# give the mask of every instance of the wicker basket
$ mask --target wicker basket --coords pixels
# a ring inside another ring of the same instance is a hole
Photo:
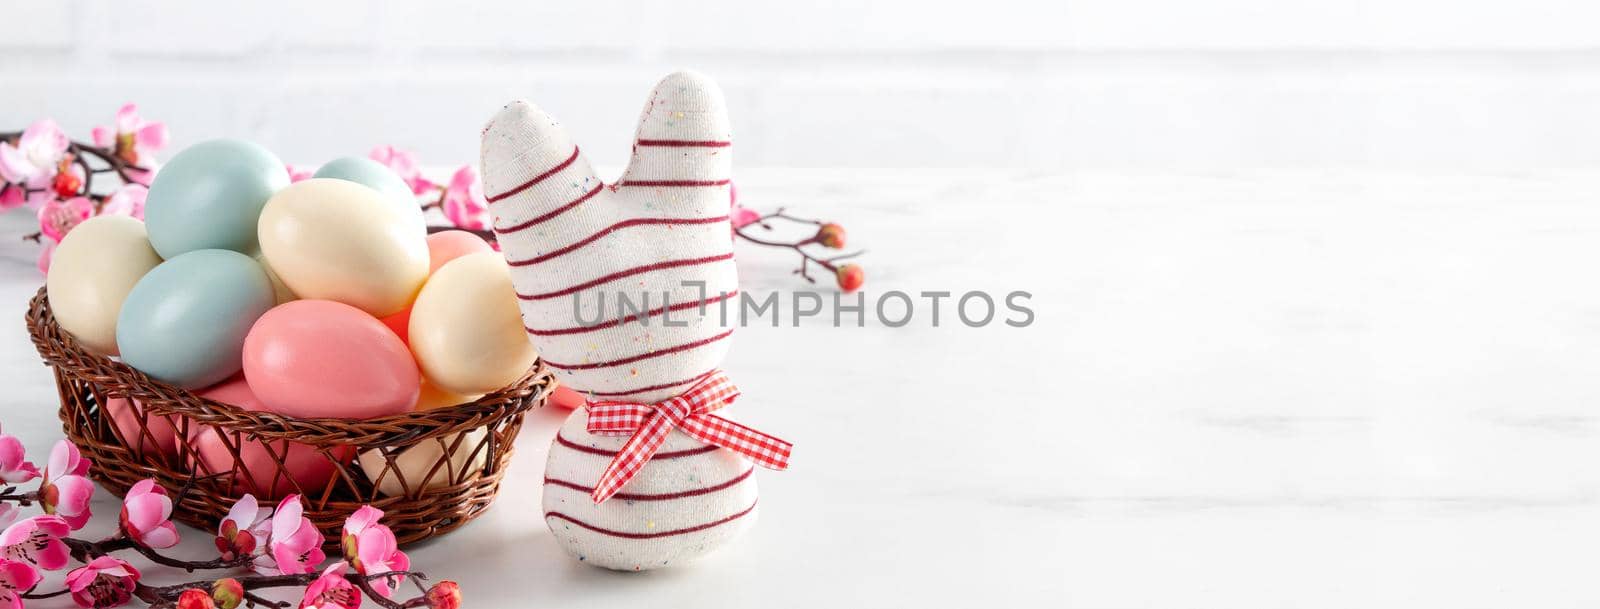
[[[451,531],[481,514],[495,499],[525,413],[543,404],[556,382],[542,361],[514,384],[469,404],[364,420],[302,419],[236,408],[152,379],[118,361],[87,351],[55,321],[43,288],[30,302],[27,321],[33,342],[47,364],[52,365],[61,401],[60,415],[65,433],[92,463],[91,477],[120,496],[138,481],[152,477],[173,494],[188,486],[174,509],[174,519],[208,531],[214,530],[238,496],[251,491],[271,505],[257,484],[284,492],[301,493],[307,515],[327,536],[330,546],[336,545],[344,517],[364,503],[385,510],[384,521],[403,545]],[[214,459],[229,464],[230,471],[210,471],[190,441],[177,441],[173,455],[146,449],[152,436],[148,422],[163,415],[174,425],[176,438],[185,439],[210,426],[232,458]],[[277,469],[289,455],[289,441],[306,446],[333,467],[326,483],[309,489]],[[108,399],[126,398],[143,407],[132,416],[138,437],[127,437],[104,408]],[[408,465],[413,473],[426,469],[422,480],[408,480],[395,460],[412,447],[424,447],[426,456],[438,451],[437,463],[419,468],[414,459]],[[236,457],[253,442],[257,454],[268,454],[273,472],[251,471]],[[368,455],[366,468],[351,455]]]

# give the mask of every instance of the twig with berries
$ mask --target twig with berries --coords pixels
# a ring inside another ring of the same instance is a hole
[[[347,517],[340,542],[343,555],[324,566],[323,535],[303,514],[304,506],[296,494],[285,498],[272,510],[262,509],[251,494],[241,497],[220,524],[214,542],[219,554],[214,559],[192,560],[165,555],[161,550],[176,546],[180,537],[170,515],[194,481],[171,496],[151,478],[133,485],[124,498],[115,533],[96,542],[71,535],[91,518],[89,502],[95,488],[86,478],[89,462],[65,439],[56,444],[44,472],[27,461],[19,439],[0,432],[0,480],[13,484],[0,490],[0,520],[8,524],[0,534],[0,606],[21,609],[26,601],[68,595],[84,609],[102,609],[124,605],[136,600],[158,609],[235,609],[241,605],[285,609],[291,605],[260,596],[262,589],[305,587],[299,608],[356,609],[364,596],[384,609],[460,609],[461,591],[448,579],[423,588],[424,574],[410,570],[410,559],[398,549],[392,531],[380,522],[384,512],[365,505]],[[131,550],[156,564],[185,571],[229,571],[248,567],[254,572],[165,585],[152,585],[131,565],[115,554]],[[43,571],[57,570],[80,564],[66,574],[63,589],[38,591]],[[395,599],[399,586],[408,578],[422,594],[408,599]],[[18,506],[38,505],[45,514],[18,520]],[[37,478],[41,480],[37,491],[19,491],[15,485]]]
[[[827,257],[819,256],[808,250],[807,246],[817,245],[824,248],[837,250],[846,247],[846,232],[843,226],[837,223],[798,217],[787,214],[784,208],[778,208],[775,212],[758,216],[743,208],[734,209],[735,222],[734,233],[737,237],[759,245],[791,249],[801,256],[800,266],[792,272],[811,283],[815,283],[815,279],[810,275],[809,266],[814,264],[832,272],[840,289],[847,293],[853,292],[861,287],[865,279],[864,269],[859,265],[852,263],[839,264],[840,261],[856,258],[866,253],[864,250]],[[795,241],[783,242],[752,236],[747,230],[750,225],[758,226],[768,231],[774,231],[774,220],[818,227],[815,232],[809,236]],[[743,214],[743,221],[736,219]]]

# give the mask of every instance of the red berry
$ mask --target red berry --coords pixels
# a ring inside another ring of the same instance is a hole
[[[815,237],[815,240],[826,247],[835,249],[844,248],[846,241],[846,232],[843,226],[836,223],[826,223],[820,227]]]
[[[176,609],[218,609],[209,593],[199,588],[190,588],[183,591],[178,598],[176,605]]]
[[[83,185],[82,179],[70,171],[65,171],[57,173],[52,182],[52,189],[60,198],[70,198],[78,195]]]
[[[837,270],[836,275],[838,286],[846,293],[854,292],[864,284],[865,277],[864,270],[859,265],[853,264],[846,264],[841,266]]]

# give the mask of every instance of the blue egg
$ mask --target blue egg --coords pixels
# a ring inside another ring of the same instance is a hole
[[[267,149],[253,143],[237,140],[212,140],[186,148],[167,162],[159,171],[148,192],[145,211],[147,229],[152,246],[166,260],[184,253],[204,249],[224,249],[252,255],[258,252],[257,221],[264,205],[275,192],[289,184],[289,177],[283,163]]]
[[[397,174],[386,166],[370,159],[359,157],[343,157],[329,162],[317,170],[313,177],[339,179],[358,183],[376,190],[388,200],[395,203],[410,224],[425,232],[425,221],[415,194],[409,185]]]
[[[238,372],[242,366],[242,349],[245,338],[255,321],[275,305],[273,285],[262,267],[253,258],[231,250],[208,249],[188,252],[166,260],[141,278],[126,297],[117,320],[116,339],[123,362],[155,378],[190,390],[212,385]]]

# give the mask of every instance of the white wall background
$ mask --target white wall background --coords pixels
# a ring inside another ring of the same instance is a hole
[[[695,67],[720,79],[734,108],[742,166],[956,167],[1167,166],[1342,166],[1505,167],[1586,165],[1600,160],[1600,6],[1591,0],[1109,0],[942,2],[923,0],[788,2],[721,0],[698,3],[553,2],[279,1],[267,3],[35,0],[0,3],[0,125],[19,125],[47,113],[81,134],[129,99],[170,124],[179,144],[225,135],[258,139],[292,162],[313,163],[388,142],[419,149],[428,163],[447,164],[475,159],[477,127],[504,100],[526,95],[564,118],[599,164],[620,164],[640,104],[654,79],[676,67]]]

